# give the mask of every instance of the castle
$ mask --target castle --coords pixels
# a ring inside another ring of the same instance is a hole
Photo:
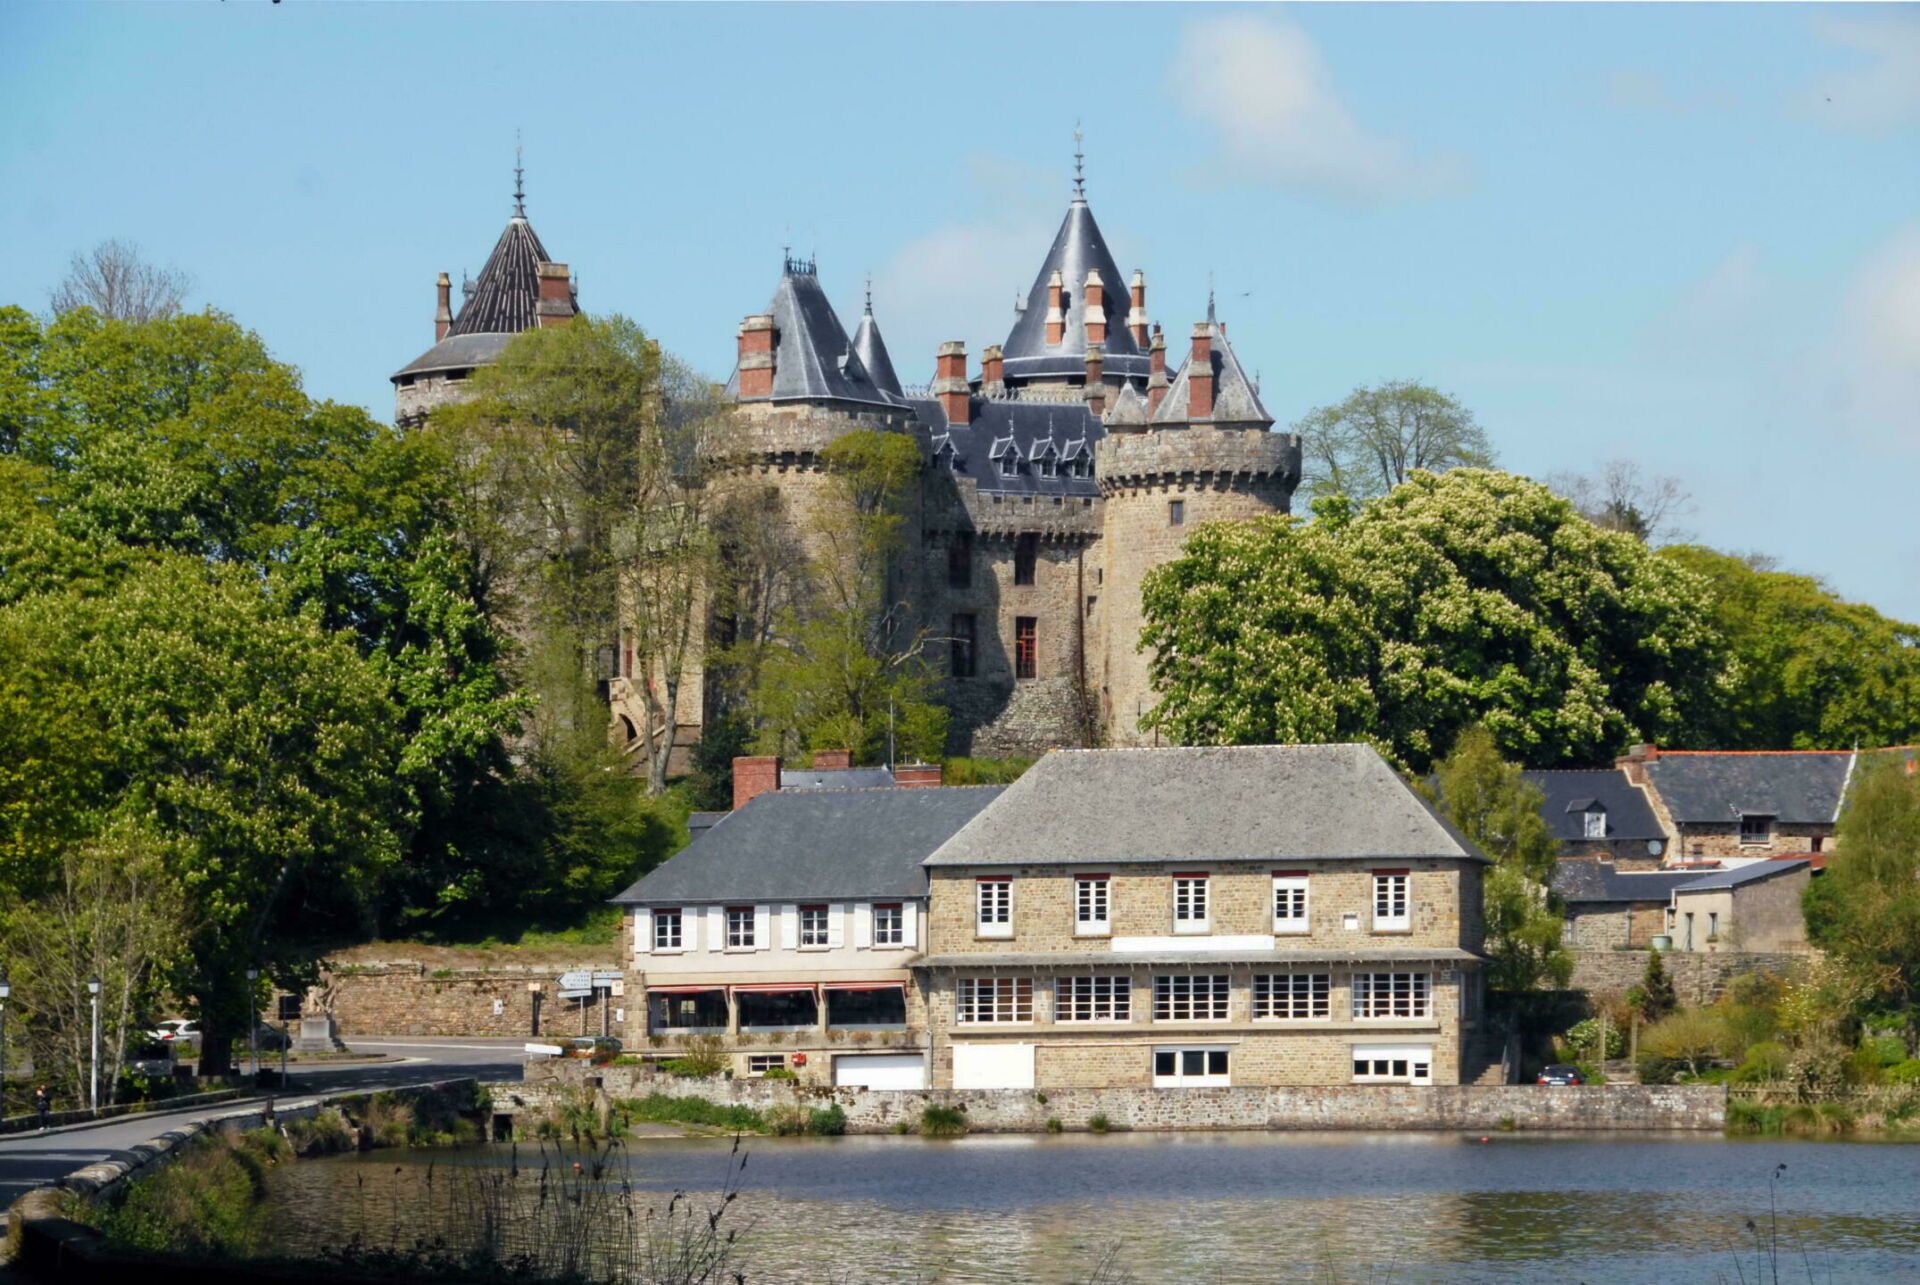
[[[909,555],[892,589],[929,640],[951,714],[953,753],[1028,754],[1063,745],[1152,743],[1139,719],[1153,704],[1147,657],[1138,650],[1145,573],[1177,556],[1187,530],[1198,523],[1287,512],[1301,472],[1299,438],[1277,432],[1211,304],[1169,372],[1166,337],[1148,318],[1145,274],[1136,269],[1126,283],[1090,209],[1077,163],[1074,190],[1064,218],[1004,341],[985,346],[974,369],[963,341],[939,345],[932,383],[920,389],[902,384],[873,314],[871,296],[850,338],[809,262],[787,256],[769,306],[739,324],[736,366],[725,386],[746,445],[726,462],[735,483],[770,487],[790,515],[803,513],[820,491],[823,447],[856,428],[911,434],[925,463],[909,522]],[[394,375],[397,421],[416,425],[524,328],[567,323],[579,310],[568,267],[551,260],[529,222],[518,186],[513,217],[455,315],[448,275],[439,276],[434,346]],[[630,742],[645,728],[628,657],[608,687],[615,725]],[[675,741],[697,739],[697,701]]]

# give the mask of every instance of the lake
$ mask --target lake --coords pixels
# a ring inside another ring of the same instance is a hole
[[[748,1281],[1077,1282],[1108,1264],[1103,1280],[1393,1282],[1439,1281],[1746,1282],[1864,1281],[1920,1281],[1920,1145],[1632,1136],[1497,1136],[1230,1133],[970,1137],[946,1142],[913,1138],[752,1139],[731,1222],[741,1228]],[[510,1151],[497,1146],[456,1154],[386,1152],[297,1163],[275,1174],[274,1194],[308,1243],[338,1243],[357,1232],[371,1242],[420,1225],[430,1162],[446,1180],[447,1166],[508,1164]],[[717,1139],[639,1139],[626,1145],[626,1177],[651,1205],[677,1190],[711,1192],[726,1180],[730,1142]],[[522,1145],[519,1165],[537,1169],[539,1150]]]

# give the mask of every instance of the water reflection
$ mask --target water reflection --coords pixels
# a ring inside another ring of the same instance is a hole
[[[1770,1226],[1768,1180],[1777,1162],[1789,1164],[1778,1187],[1778,1243],[1791,1280],[1920,1280],[1920,1147],[1786,1142],[1768,1146],[1660,1137],[1470,1139],[1436,1135],[1134,1135],[1085,1138],[754,1140],[738,1206],[748,1281],[1068,1282],[1085,1280],[1109,1252],[1126,1279],[1252,1281],[1752,1280]],[[384,1154],[300,1163],[275,1174],[274,1199],[301,1214],[300,1249],[347,1241],[405,1244],[446,1220],[434,1207],[428,1156]],[[675,1190],[710,1193],[723,1181],[729,1143],[717,1140],[645,1140],[627,1147],[624,1174],[641,1206],[662,1206]],[[430,1160],[444,1166],[506,1164],[504,1147]]]

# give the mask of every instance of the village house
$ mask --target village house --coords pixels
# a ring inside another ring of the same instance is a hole
[[[1646,788],[1651,805],[1670,838],[1669,865],[1706,861],[1737,863],[1775,857],[1820,855],[1831,842],[1848,788],[1863,760],[1860,752],[1841,750],[1779,751],[1674,751],[1643,744],[1617,762],[1630,781]]]
[[[707,826],[691,844],[614,899],[626,909],[631,972],[641,998],[628,1017],[627,1045],[643,1057],[677,1057],[695,1037],[721,1036],[727,1065],[735,1077],[756,1077],[780,1068],[804,1079],[867,1087],[918,1088],[926,1084],[923,1007],[909,965],[923,951],[926,917],[924,859],[999,795],[1001,787],[765,790]]]
[[[1486,858],[1444,821],[1368,746],[1059,750],[1047,756],[927,857],[929,913],[925,956],[913,964],[928,1004],[932,1085],[938,1088],[1164,1087],[1458,1083],[1481,1009],[1482,873]]]
[[[1529,771],[1522,777],[1543,794],[1542,815],[1556,841],[1560,859],[1584,859],[1606,861],[1620,869],[1657,870],[1665,860],[1669,838],[1643,788],[1632,783],[1621,768]]]
[[[1606,860],[1564,859],[1556,869],[1552,888],[1566,906],[1565,944],[1578,949],[1647,949],[1663,938],[1662,948],[1692,953],[1793,953],[1808,949],[1799,899],[1811,876],[1811,863],[1803,858],[1754,861],[1732,868],[1718,866],[1660,870],[1621,870]]]

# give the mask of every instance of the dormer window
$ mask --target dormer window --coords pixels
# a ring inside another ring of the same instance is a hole
[[[1607,831],[1605,811],[1596,807],[1583,813],[1584,829],[1584,838],[1589,839],[1605,839]]]
[[[1739,840],[1742,845],[1765,845],[1771,842],[1773,825],[1775,818],[1772,814],[1742,813],[1740,817],[1740,827]]]
[[[1055,478],[1058,474],[1058,467],[1055,460],[1050,457],[1038,461],[1039,475],[1044,478]]]
[[[1009,453],[1001,457],[999,463],[999,471],[1002,476],[1016,476],[1018,471],[1018,460],[1013,454]]]

